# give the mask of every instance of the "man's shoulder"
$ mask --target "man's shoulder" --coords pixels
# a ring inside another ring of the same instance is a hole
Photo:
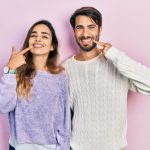
[[[70,57],[64,60],[62,64],[64,67],[69,64],[73,62],[73,56]]]

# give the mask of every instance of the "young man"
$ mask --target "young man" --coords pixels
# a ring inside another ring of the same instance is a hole
[[[74,12],[70,19],[71,24],[75,35],[76,41],[80,48],[80,52],[76,55],[66,61],[64,65],[69,76],[70,88],[70,95],[71,109],[73,113],[72,120],[72,131],[71,148],[74,150],[121,150],[125,148],[127,144],[126,138],[127,124],[127,102],[128,90],[135,91],[143,94],[150,95],[150,69],[136,62],[120,51],[115,48],[109,43],[98,42],[101,31],[102,25],[102,17],[100,12],[96,9],[92,7],[82,7]],[[98,44],[100,48],[97,47]]]

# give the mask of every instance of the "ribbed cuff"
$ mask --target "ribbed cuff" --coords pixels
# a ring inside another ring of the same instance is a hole
[[[114,47],[111,47],[107,52],[105,55],[105,57],[113,62],[117,62],[115,61],[123,54],[125,53],[120,51]]]
[[[4,74],[2,78],[3,81],[7,83],[14,84],[16,84],[16,74]]]

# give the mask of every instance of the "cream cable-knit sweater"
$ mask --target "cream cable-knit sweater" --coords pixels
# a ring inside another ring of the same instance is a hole
[[[136,91],[143,94],[150,95],[150,69],[146,67],[141,64],[136,62],[130,58],[122,52],[113,47],[111,47],[106,55],[107,61],[100,55],[88,61],[77,61],[73,57],[67,60],[64,65],[69,76],[70,88],[70,102],[71,108],[73,112],[72,125],[72,133],[71,146],[73,150],[119,150],[123,148],[127,145],[126,137],[127,127],[127,102],[128,90]]]

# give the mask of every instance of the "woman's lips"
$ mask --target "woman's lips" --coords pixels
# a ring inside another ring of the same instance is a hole
[[[45,46],[42,44],[33,44],[33,47],[36,48],[43,48]]]

